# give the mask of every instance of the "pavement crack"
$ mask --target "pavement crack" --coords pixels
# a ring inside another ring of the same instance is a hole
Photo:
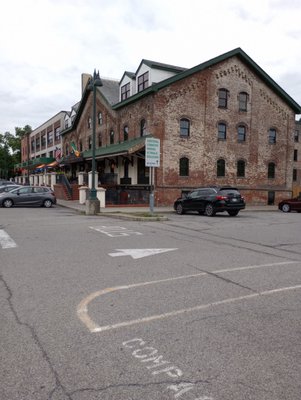
[[[252,292],[253,293],[257,293],[259,292],[247,286],[241,284],[228,278],[226,278],[216,273],[201,269],[202,268],[194,267],[195,268],[200,271],[214,277],[223,281],[234,285]]]
[[[183,384],[183,383],[196,385],[199,384],[208,384],[212,383],[208,380],[201,380],[193,381],[186,380],[178,382],[172,381],[161,381],[155,382],[139,383],[135,383],[113,384],[102,387],[96,388],[88,388],[90,387],[78,389],[69,393],[69,395],[73,396],[76,394],[86,392],[104,392],[113,389],[137,387],[140,388],[144,388],[153,386],[166,385],[172,385]]]
[[[2,282],[8,294],[6,299],[8,303],[10,309],[18,325],[22,326],[28,329],[33,340],[36,345],[39,349],[41,353],[43,358],[46,362],[53,375],[55,383],[55,387],[51,390],[47,399],[51,400],[54,393],[59,389],[63,392],[67,399],[73,400],[72,399],[63,386],[60,381],[58,374],[54,368],[49,357],[38,336],[33,327],[27,323],[21,321],[15,309],[12,301],[13,293],[9,286],[2,275],[0,275],[0,282]]]

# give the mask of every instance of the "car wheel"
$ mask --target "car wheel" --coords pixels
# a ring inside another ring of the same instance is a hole
[[[210,217],[215,215],[215,213],[214,208],[212,204],[208,203],[205,208],[204,213],[206,216],[210,216]]]
[[[229,213],[228,214],[231,216],[237,216],[239,212],[239,210],[231,210],[227,212]]]
[[[176,210],[177,214],[181,215],[181,214],[185,213],[184,212],[182,204],[179,204],[176,206]]]
[[[289,204],[286,203],[282,205],[281,210],[284,212],[290,212],[290,208]]]
[[[48,199],[44,201],[43,206],[47,208],[53,207],[52,206],[52,201]]]
[[[3,206],[3,207],[8,208],[12,207],[13,205],[13,201],[10,199],[6,199],[5,201],[4,199]]]

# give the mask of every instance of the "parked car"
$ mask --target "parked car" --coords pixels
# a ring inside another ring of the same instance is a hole
[[[286,212],[296,211],[300,213],[301,211],[301,193],[298,197],[282,200],[278,205],[279,210]]]
[[[21,187],[21,185],[13,184],[10,184],[6,185],[0,186],[0,193],[7,192],[19,187]]]
[[[18,188],[14,189],[9,192],[0,193],[0,203],[2,207],[8,208],[14,206],[18,206],[22,205],[24,206],[31,205],[35,205],[47,207],[47,208],[52,207],[53,204],[56,204],[56,198],[54,193],[51,188],[46,187],[32,186],[23,186]]]
[[[1,186],[5,185],[12,184],[12,182],[7,180],[0,179],[0,184]]]
[[[174,209],[178,214],[182,214],[188,211],[196,211],[207,216],[213,216],[217,213],[227,211],[230,216],[236,216],[239,212],[241,210],[245,208],[245,202],[237,188],[227,186],[221,187],[213,186],[215,187],[204,187],[196,189],[192,191],[183,197],[177,199],[174,203]]]

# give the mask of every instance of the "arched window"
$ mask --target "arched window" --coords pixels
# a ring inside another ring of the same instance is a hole
[[[245,177],[245,161],[243,160],[238,160],[237,163],[237,177]]]
[[[128,132],[129,130],[127,125],[125,125],[123,129],[123,140],[126,141],[128,140]]]
[[[268,179],[274,179],[275,177],[275,164],[274,162],[270,162],[268,165]]]
[[[229,93],[227,89],[226,89],[223,88],[218,90],[218,107],[221,108],[227,108],[228,104],[228,99]]]
[[[179,175],[182,176],[189,176],[189,159],[186,157],[182,157],[179,162]]]
[[[92,124],[92,120],[90,116],[89,115],[87,123],[89,130],[91,128]]]
[[[225,123],[219,123],[218,126],[218,140],[226,140],[227,134],[227,127]]]
[[[240,142],[244,142],[246,139],[246,127],[243,125],[239,125],[237,129],[237,140]]]
[[[248,94],[245,92],[240,92],[239,95],[239,111],[247,111]]]
[[[110,144],[114,144],[114,132],[112,129],[110,132]]]
[[[98,125],[102,125],[103,123],[103,119],[102,114],[100,111],[98,114]]]
[[[225,175],[225,160],[223,159],[218,159],[217,162],[217,177],[224,177]]]
[[[268,136],[269,142],[269,144],[275,144],[276,142],[276,129],[272,128],[271,129],[270,127]]]
[[[92,149],[92,138],[91,134],[88,138],[88,148],[89,150]]]
[[[146,120],[144,119],[143,118],[140,122],[140,135],[141,137],[146,135]]]
[[[190,121],[186,118],[182,118],[180,121],[180,136],[183,137],[189,137],[190,133]]]

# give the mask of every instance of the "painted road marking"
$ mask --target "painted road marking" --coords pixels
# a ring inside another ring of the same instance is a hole
[[[18,246],[17,245],[15,242],[4,230],[0,229],[0,244],[3,249],[9,248],[13,248]]]
[[[91,227],[89,228],[104,234],[110,237],[118,237],[134,235],[143,235],[142,233],[130,230],[124,227],[118,226],[109,226]]]
[[[204,304],[189,308],[183,309],[161,314],[137,319],[104,326],[100,326],[91,319],[88,314],[88,307],[89,303],[98,297],[112,292],[161,283],[204,276],[208,276],[209,274],[205,272],[195,274],[182,276],[160,280],[144,282],[133,284],[108,288],[95,292],[91,294],[81,301],[77,308],[77,313],[79,318],[92,333],[105,331],[122,327],[126,327],[131,325],[153,321],[191,312],[209,308],[224,304],[231,303],[258,297],[291,290],[301,289],[301,285],[280,288],[254,293],[247,295],[222,300],[215,302]],[[282,262],[233,268],[223,269],[210,272],[216,274],[221,273],[255,269],[293,264],[298,264],[298,261],[289,261],[287,262]]]
[[[170,248],[160,249],[156,248],[158,249],[116,249],[114,250],[118,252],[116,253],[110,253],[108,254],[112,257],[129,256],[130,256],[134,259],[137,259],[149,256],[156,254],[177,250],[177,248]]]
[[[177,381],[167,386],[167,389],[174,392],[173,394],[175,399],[179,398],[189,391],[191,396],[193,394],[190,391],[196,389],[196,384],[191,382],[186,381],[182,379],[183,374],[182,370],[171,362],[165,359],[165,357],[159,353],[157,349],[151,346],[147,346],[146,342],[141,338],[135,338],[122,342],[122,344],[125,348],[130,351],[132,356],[142,364],[143,362],[145,368],[153,375],[166,374],[168,382],[171,383],[170,378],[174,379]],[[205,396],[198,397],[193,400],[213,400],[213,397]]]

